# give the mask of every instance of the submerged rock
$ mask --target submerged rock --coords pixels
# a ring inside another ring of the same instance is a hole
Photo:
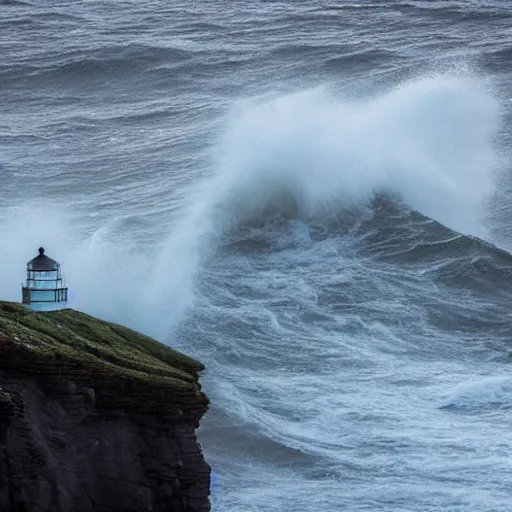
[[[132,330],[69,309],[45,313],[35,313],[18,304],[0,302],[0,511],[21,512],[152,511],[205,512],[210,510],[209,497],[210,468],[204,459],[195,434],[200,419],[208,408],[208,400],[198,384],[198,373],[205,368],[201,363]]]

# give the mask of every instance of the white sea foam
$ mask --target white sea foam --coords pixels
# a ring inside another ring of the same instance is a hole
[[[480,379],[459,384],[449,395],[445,400],[444,407],[451,407],[459,409],[478,409],[484,407],[496,406],[509,408],[512,407],[512,378],[505,376],[494,376]]]
[[[213,177],[191,191],[189,202],[158,255],[145,253],[132,246],[119,244],[109,240],[109,226],[99,226],[93,235],[86,237],[75,232],[69,206],[47,202],[36,205],[22,205],[16,210],[6,210],[0,223],[5,248],[0,257],[3,298],[18,299],[24,264],[40,244],[47,246],[49,253],[61,261],[72,290],[73,305],[130,324],[162,338],[179,321],[194,301],[194,279],[203,262],[214,250],[220,235],[241,222],[264,216],[269,209],[305,218],[324,215],[367,200],[376,192],[384,190],[398,195],[413,208],[461,232],[479,235],[486,234],[481,222],[483,204],[493,189],[493,158],[492,137],[500,119],[496,101],[476,78],[439,76],[405,83],[380,96],[346,102],[322,87],[264,102],[246,102],[236,107],[228,117],[225,133],[215,152]]]
[[[323,87],[261,103],[247,102],[237,106],[230,115],[226,132],[216,151],[216,174],[195,190],[194,199],[164,247],[146,298],[154,309],[162,296],[176,313],[185,311],[193,298],[191,290],[195,273],[222,233],[242,222],[264,218],[270,210],[305,218],[328,215],[346,207],[367,201],[375,192],[386,191],[397,195],[413,208],[455,230],[485,237],[486,231],[482,221],[486,201],[493,190],[495,165],[492,139],[500,121],[498,103],[478,79],[467,77],[436,76],[403,84],[379,97],[348,102],[336,97]],[[171,266],[173,270],[167,279],[161,278]]]

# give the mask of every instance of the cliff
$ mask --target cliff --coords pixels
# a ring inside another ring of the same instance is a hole
[[[35,313],[18,304],[0,302],[0,512],[130,512],[209,512],[209,467],[204,459],[194,431],[208,406],[208,398],[201,392],[197,373],[205,368],[202,364],[134,331],[69,309],[46,313]]]

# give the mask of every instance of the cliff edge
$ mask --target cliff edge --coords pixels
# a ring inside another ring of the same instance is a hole
[[[209,497],[210,468],[204,459],[195,434],[200,419],[208,407],[208,400],[198,384],[198,372],[204,369],[202,364],[161,344],[150,338],[118,325],[102,321],[70,309],[38,314],[18,304],[0,302],[0,512],[206,512],[210,510]]]

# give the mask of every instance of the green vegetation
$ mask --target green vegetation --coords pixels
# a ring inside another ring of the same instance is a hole
[[[96,375],[103,382],[107,379],[112,382],[124,381],[160,389],[186,389],[198,391],[197,372],[205,369],[201,363],[169,348],[153,339],[119,325],[99,320],[83,313],[69,309],[52,312],[34,312],[22,305],[8,302],[0,302],[0,369],[10,359],[9,366],[26,371],[31,370],[44,375],[46,365],[53,375],[69,378],[79,375],[90,375],[90,381],[94,381]],[[0,402],[3,393],[0,389]]]

